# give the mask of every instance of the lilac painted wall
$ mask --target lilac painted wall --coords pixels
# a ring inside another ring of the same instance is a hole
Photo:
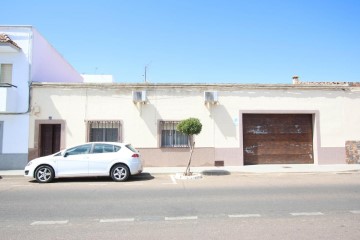
[[[31,73],[32,71],[32,81],[39,82],[82,82],[83,80],[80,74],[61,56],[51,44],[45,40],[37,30],[33,28],[33,33],[32,66]]]

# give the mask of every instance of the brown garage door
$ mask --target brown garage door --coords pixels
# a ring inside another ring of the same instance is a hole
[[[312,126],[312,114],[243,114],[243,134],[244,156],[244,165],[265,164],[304,164],[313,163],[313,146],[312,141],[313,137]]]

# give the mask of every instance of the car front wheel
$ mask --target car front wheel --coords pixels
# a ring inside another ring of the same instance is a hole
[[[114,181],[119,181],[117,182],[125,181],[127,180],[130,174],[128,167],[122,164],[118,164],[114,166],[111,171],[111,176]]]
[[[38,168],[35,173],[35,177],[37,181],[37,182],[42,183],[47,183],[53,180],[54,176],[54,172],[52,168],[49,166],[44,165],[39,167]]]

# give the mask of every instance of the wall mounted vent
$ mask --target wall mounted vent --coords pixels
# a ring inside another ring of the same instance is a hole
[[[133,91],[133,99],[134,103],[145,103],[147,98],[146,93],[146,91]]]
[[[205,92],[204,93],[204,97],[205,103],[207,103],[216,104],[218,101],[218,92],[214,91],[207,91]]]

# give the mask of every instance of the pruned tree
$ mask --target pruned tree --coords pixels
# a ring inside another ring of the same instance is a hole
[[[187,135],[188,135],[188,141],[190,149],[190,155],[187,167],[184,174],[185,176],[189,176],[191,175],[190,168],[192,156],[194,150],[195,144],[194,139],[194,135],[198,135],[201,131],[202,129],[202,125],[198,118],[189,118],[180,122],[177,126],[177,131],[178,131]]]

